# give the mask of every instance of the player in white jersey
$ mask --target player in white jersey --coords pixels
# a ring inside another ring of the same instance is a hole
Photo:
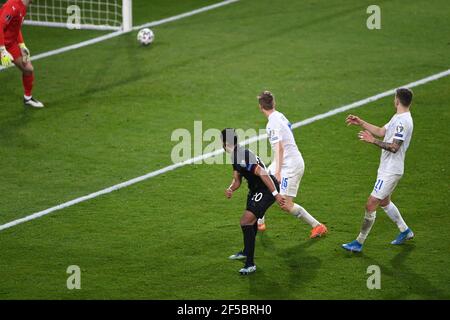
[[[404,88],[396,89],[394,104],[397,112],[385,126],[380,128],[374,125],[370,124],[356,116],[350,115],[346,118],[347,125],[359,125],[365,130],[358,133],[359,140],[373,144],[382,149],[380,164],[377,179],[373,190],[366,204],[364,221],[357,239],[341,246],[348,251],[360,252],[365,241],[375,221],[377,209],[380,205],[393,222],[398,226],[400,233],[397,237],[391,244],[398,245],[414,237],[413,231],[407,226],[398,209],[391,200],[391,195],[402,176],[404,172],[404,165],[405,155],[410,143],[413,131],[413,122],[410,111],[413,94],[411,90]],[[377,139],[373,136],[384,137],[383,141]]]
[[[280,194],[285,198],[285,203],[281,208],[285,211],[304,221],[310,225],[312,229],[310,237],[313,238],[319,237],[327,233],[327,228],[313,217],[302,207],[294,202],[294,199],[297,195],[301,179],[304,173],[305,168],[304,161],[295,141],[291,128],[291,124],[283,114],[275,110],[276,105],[274,97],[270,91],[264,91],[258,96],[259,106],[262,113],[269,119],[266,128],[270,143],[274,152],[274,159],[269,167],[269,173],[275,176],[280,185]],[[264,218],[263,216],[258,222],[258,230],[263,231],[266,229]]]

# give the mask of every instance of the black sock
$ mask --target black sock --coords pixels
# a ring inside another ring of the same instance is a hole
[[[245,267],[248,267],[254,265],[254,259],[255,239],[255,235],[254,226],[252,225],[243,225],[245,226],[241,226],[243,232],[244,244],[244,253],[246,256],[246,262]]]
[[[255,234],[255,238],[256,237],[258,230],[258,224],[256,221],[255,224],[253,226]]]

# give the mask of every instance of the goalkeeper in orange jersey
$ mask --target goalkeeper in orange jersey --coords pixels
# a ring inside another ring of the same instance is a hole
[[[32,107],[39,108],[45,107],[42,103],[32,97],[32,92],[34,76],[34,71],[33,66],[30,60],[30,52],[25,45],[21,31],[22,24],[25,18],[28,6],[32,3],[32,0],[8,0],[0,9],[0,49],[1,65],[4,67],[8,67],[14,64],[22,71],[22,79],[24,90],[24,104]]]

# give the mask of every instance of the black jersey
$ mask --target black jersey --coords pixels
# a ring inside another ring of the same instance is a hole
[[[237,145],[231,155],[233,169],[246,179],[248,183],[248,187],[250,191],[254,191],[267,188],[261,178],[254,173],[257,166],[258,165],[265,169],[266,167],[262,160],[259,157],[249,150]],[[276,181],[274,177],[272,178],[277,186]]]

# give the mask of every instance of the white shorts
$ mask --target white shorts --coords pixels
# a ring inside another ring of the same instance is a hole
[[[304,167],[300,167],[298,171],[297,171],[295,175],[285,176],[284,177],[282,172],[282,174],[280,184],[280,194],[296,198],[299,189],[300,183],[304,173]],[[269,166],[269,173],[273,175],[274,175],[274,168],[271,164],[271,166]]]
[[[378,199],[382,200],[386,198],[392,194],[395,188],[402,177],[402,175],[398,174],[392,174],[388,173],[378,172],[378,174],[376,182],[373,190],[371,194],[374,197]]]

